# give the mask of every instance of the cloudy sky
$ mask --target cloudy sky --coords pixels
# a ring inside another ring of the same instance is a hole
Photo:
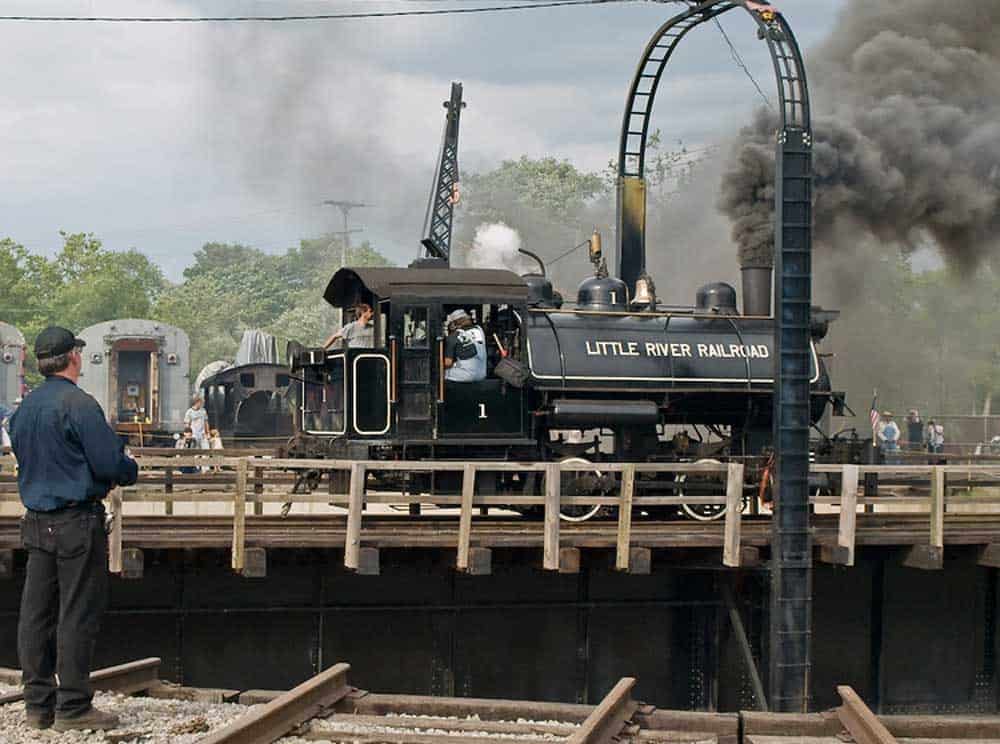
[[[615,153],[626,88],[646,40],[680,5],[641,1],[592,7],[572,7],[471,15],[259,24],[117,24],[0,22],[0,62],[2,66],[0,232],[36,251],[50,253],[60,246],[58,230],[94,232],[114,249],[138,248],[154,258],[175,279],[204,241],[238,241],[277,252],[303,238],[339,228],[340,216],[321,204],[324,199],[352,199],[374,205],[356,213],[356,224],[386,255],[403,262],[415,254],[443,122],[442,104],[452,79],[463,81],[468,105],[462,121],[461,159],[464,170],[489,168],[506,157],[555,155],[596,171]],[[723,140],[737,130],[759,98],[716,29],[706,25],[687,40],[657,98],[654,122],[667,138],[695,147]],[[164,2],[5,1],[2,14],[191,16],[236,14],[262,15],[503,5],[505,0],[361,0]],[[807,52],[829,32],[846,0],[785,0],[780,4]],[[766,54],[749,19],[731,14],[722,23],[769,96],[774,87]]]

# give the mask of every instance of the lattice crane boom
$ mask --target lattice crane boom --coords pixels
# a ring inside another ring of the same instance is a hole
[[[443,104],[446,110],[446,120],[439,160],[425,222],[425,237],[421,242],[427,253],[427,257],[446,261],[450,261],[450,255],[454,207],[459,198],[459,179],[458,150],[461,109],[466,105],[462,100],[462,83],[452,82],[450,99]]]

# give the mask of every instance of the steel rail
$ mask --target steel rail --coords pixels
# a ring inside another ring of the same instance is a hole
[[[897,744],[897,740],[850,686],[838,686],[837,691],[844,704],[836,709],[837,717],[858,744]]]
[[[618,738],[623,728],[639,707],[631,698],[631,692],[636,683],[636,678],[626,677],[620,680],[586,719],[577,731],[567,739],[567,744],[610,744]]]
[[[159,670],[162,659],[155,657],[148,658],[97,670],[91,673],[90,678],[91,685],[95,691],[113,692],[125,695],[131,695],[149,690],[159,684]],[[23,691],[0,696],[0,705],[16,702],[23,700]]]
[[[348,694],[351,688],[347,685],[347,674],[351,665],[344,663],[338,663],[265,704],[254,708],[226,727],[199,739],[197,744],[270,744],[304,723],[331,708]]]

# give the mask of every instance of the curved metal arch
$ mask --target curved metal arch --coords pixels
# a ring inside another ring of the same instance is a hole
[[[693,29],[733,9],[743,8],[757,24],[759,36],[766,41],[774,68],[778,87],[780,123],[782,128],[793,127],[810,130],[810,112],[805,70],[799,46],[787,22],[777,10],[761,3],[765,9],[751,9],[745,0],[706,0],[671,18],[656,31],[646,46],[629,88],[620,136],[618,176],[644,176],[645,152],[653,104],[664,71],[681,40]]]
[[[645,234],[646,200],[644,170],[649,129],[655,98],[665,69],[681,41],[694,29],[733,9],[744,9],[755,22],[759,37],[765,41],[772,60],[778,91],[780,127],[782,131],[792,129],[802,132],[807,143],[811,143],[811,122],[808,89],[804,64],[799,46],[790,27],[782,15],[770,5],[744,0],[707,0],[691,4],[690,8],[667,21],[653,35],[645,47],[629,88],[620,134],[618,166],[616,257],[618,275],[634,291],[635,280],[645,271]]]

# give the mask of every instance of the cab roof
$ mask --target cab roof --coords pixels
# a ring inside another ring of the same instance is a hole
[[[337,271],[328,284],[323,296],[326,301],[335,307],[349,307],[359,301],[370,302],[373,298],[386,299],[403,296],[432,299],[488,301],[513,304],[527,302],[528,287],[520,276],[510,271],[497,269],[411,268],[385,267],[346,267]]]

